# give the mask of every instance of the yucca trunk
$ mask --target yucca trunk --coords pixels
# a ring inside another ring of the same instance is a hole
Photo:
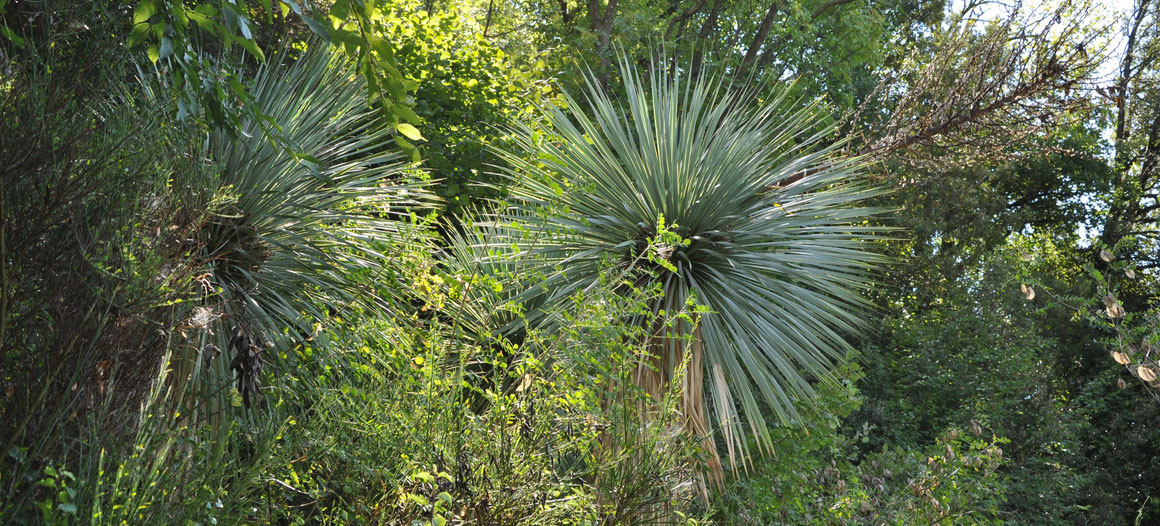
[[[720,489],[723,483],[723,467],[712,437],[712,431],[706,413],[704,399],[705,372],[703,346],[699,327],[682,322],[678,324],[674,333],[666,328],[663,320],[657,320],[645,348],[647,353],[634,372],[633,381],[657,404],[673,386],[674,380],[679,382],[678,388],[680,396],[677,408],[681,415],[682,428],[686,435],[693,438],[702,452],[706,454],[706,464],[699,469],[699,490],[703,499],[707,499],[707,482]]]

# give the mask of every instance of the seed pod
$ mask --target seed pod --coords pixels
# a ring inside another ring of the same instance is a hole
[[[1123,378],[1119,378],[1117,381],[1117,385],[1119,389],[1123,390],[1126,389],[1127,385]]]
[[[1139,377],[1143,380],[1147,382],[1152,382],[1157,380],[1157,375],[1156,371],[1149,367],[1145,365],[1138,366],[1136,371]]]
[[[1130,279],[1135,279],[1136,275],[1135,271],[1132,269],[1126,269],[1125,272],[1126,277]]]
[[[1123,318],[1126,314],[1126,312],[1118,302],[1114,295],[1110,294],[1104,295],[1103,302],[1106,308],[1105,311],[1108,316],[1113,319]]]
[[[1100,254],[1100,258],[1104,261],[1109,263],[1113,260],[1113,256],[1111,252],[1106,249],[1101,249]]]
[[[1116,362],[1122,365],[1127,365],[1131,362],[1130,358],[1126,353],[1118,351],[1112,351],[1111,355]]]
[[[1035,293],[1034,289],[1026,284],[1021,284],[1021,291],[1024,295],[1026,300],[1030,301],[1035,298]]]

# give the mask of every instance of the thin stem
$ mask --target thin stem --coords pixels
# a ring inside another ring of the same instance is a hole
[[[6,209],[6,197],[4,191],[4,185],[0,184],[0,219],[0,240],[0,370],[3,370],[7,350],[5,345],[6,339],[6,331],[9,317],[8,308],[9,287],[8,276],[6,236],[8,217]]]

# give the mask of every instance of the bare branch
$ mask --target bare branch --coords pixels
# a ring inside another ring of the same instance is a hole
[[[978,162],[1003,159],[1015,154],[1015,145],[1030,138],[1044,135],[1091,102],[1078,92],[1106,54],[1099,43],[1111,30],[1110,26],[1090,27],[1093,5],[1086,0],[1067,1],[1054,10],[1013,10],[1004,17],[982,28],[968,19],[953,20],[945,30],[934,57],[883,81],[851,119],[865,123],[867,142],[853,148],[878,160],[890,160],[913,166],[963,166]]]

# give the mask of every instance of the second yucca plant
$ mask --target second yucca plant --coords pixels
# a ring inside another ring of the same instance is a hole
[[[565,105],[543,105],[542,126],[518,125],[514,134],[524,151],[510,154],[512,193],[502,224],[535,217],[543,223],[511,232],[545,281],[523,297],[541,296],[550,305],[597,283],[610,262],[641,269],[634,286],[660,285],[665,295],[652,306],[655,316],[630,320],[650,328],[652,355],[641,362],[636,382],[652,394],[671,387],[670,380],[679,381],[686,432],[699,437],[710,456],[711,472],[722,474],[710,429],[717,427],[734,471],[744,459],[750,432],[763,450],[772,447],[765,416],[772,412],[782,423],[795,420],[795,404],[813,394],[816,381],[833,381],[832,365],[850,349],[844,337],[857,333],[869,306],[859,293],[872,284],[873,269],[884,260],[872,250],[879,230],[866,222],[880,211],[860,204],[880,192],[859,179],[861,160],[840,155],[833,127],[820,124],[818,104],[796,105],[782,94],[765,100],[752,92],[732,92],[704,74],[696,81],[657,67],[646,81],[622,58],[623,99],[618,100],[591,78],[583,102],[564,93]],[[676,313],[693,301],[708,309],[693,321],[669,327],[659,322],[665,313]],[[688,375],[677,372],[687,362]]]

